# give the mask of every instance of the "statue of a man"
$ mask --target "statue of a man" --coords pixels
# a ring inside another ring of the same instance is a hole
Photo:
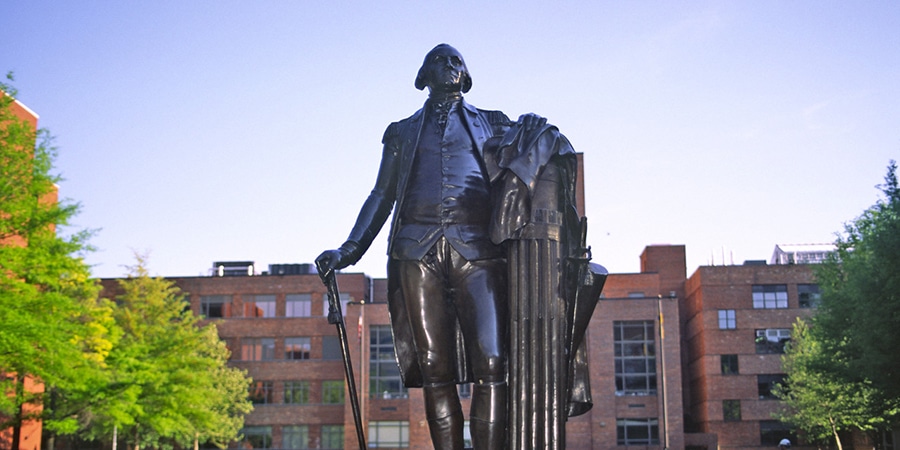
[[[316,260],[320,270],[337,270],[356,263],[368,248],[396,204],[389,238],[388,295],[396,351],[404,384],[408,387],[422,387],[431,438],[436,449],[462,449],[464,417],[457,393],[457,383],[473,382],[470,427],[474,449],[505,449],[507,437],[507,352],[508,344],[507,267],[504,249],[490,240],[491,204],[491,176],[484,162],[483,148],[486,140],[503,135],[513,123],[502,112],[477,109],[465,102],[462,95],[470,89],[473,81],[459,51],[443,43],[429,51],[414,83],[417,89],[429,88],[429,97],[423,108],[407,118],[389,125],[383,137],[383,154],[374,188],[363,205],[349,237],[339,249],[323,252]],[[520,117],[519,124],[527,130],[543,126],[545,119],[531,114]]]

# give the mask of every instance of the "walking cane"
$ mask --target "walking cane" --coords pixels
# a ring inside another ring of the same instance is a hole
[[[366,450],[366,445],[365,437],[362,426],[359,402],[352,367],[350,356],[346,329],[341,308],[340,298],[334,270],[329,270],[324,275],[323,280],[328,290],[329,309],[328,318],[328,323],[336,325],[338,331],[347,382],[360,450]]]

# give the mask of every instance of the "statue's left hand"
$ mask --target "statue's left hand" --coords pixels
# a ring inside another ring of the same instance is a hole
[[[526,131],[530,131],[542,127],[547,123],[547,119],[539,115],[532,113],[528,113],[520,116],[517,122],[518,125],[523,126]]]

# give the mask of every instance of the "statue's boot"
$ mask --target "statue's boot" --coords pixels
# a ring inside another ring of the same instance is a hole
[[[507,448],[507,404],[508,388],[505,382],[475,384],[473,388],[470,427],[474,450],[501,450]]]
[[[427,386],[423,388],[425,400],[426,413],[430,434],[435,450],[462,450],[464,446],[463,433],[464,419],[455,384],[451,383],[446,385],[432,386]]]

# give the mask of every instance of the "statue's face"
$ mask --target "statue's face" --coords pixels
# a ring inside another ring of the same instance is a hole
[[[458,92],[462,90],[463,77],[467,70],[460,53],[452,47],[448,46],[439,46],[430,52],[426,59],[424,68],[426,75],[426,84],[432,91],[447,92]]]

